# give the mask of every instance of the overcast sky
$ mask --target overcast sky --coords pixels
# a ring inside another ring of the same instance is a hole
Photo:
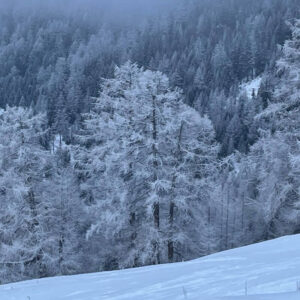
[[[183,2],[188,0],[0,0],[0,8],[2,13],[5,11],[12,10],[16,13],[25,12],[33,10],[40,11],[44,13],[55,11],[63,12],[69,14],[76,12],[82,14],[87,13],[100,16],[104,16],[109,19],[115,21],[119,20],[119,22],[131,20],[132,21],[137,21],[147,16],[154,14],[160,14],[173,9],[176,9],[178,3]]]

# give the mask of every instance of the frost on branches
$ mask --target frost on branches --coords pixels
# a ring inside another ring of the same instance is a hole
[[[206,214],[208,207],[214,208],[214,203],[210,196],[211,181],[214,174],[218,147],[214,139],[214,131],[210,121],[206,117],[202,117],[193,109],[184,104],[180,90],[170,88],[168,78],[160,72],[147,71],[129,62],[115,70],[115,78],[104,80],[101,88],[101,92],[90,113],[86,114],[82,133],[78,138],[81,144],[86,148],[84,152],[78,151],[77,164],[82,176],[81,186],[93,211],[94,221],[88,233],[89,239],[103,239],[103,243],[110,245],[106,251],[111,264],[118,262],[118,267],[129,267],[173,261],[184,260],[192,254],[201,253],[203,245],[200,241],[206,237],[211,229],[207,224]]]
[[[23,108],[13,108],[7,107],[6,110],[0,110],[0,201],[1,205],[0,212],[0,282],[16,281],[22,279],[72,273],[78,270],[78,253],[76,249],[80,241],[78,237],[78,217],[81,211],[78,201],[78,194],[74,185],[74,177],[67,158],[66,152],[61,149],[53,156],[50,151],[48,143],[49,139],[49,133],[44,115],[34,115],[32,110],[27,110]]]

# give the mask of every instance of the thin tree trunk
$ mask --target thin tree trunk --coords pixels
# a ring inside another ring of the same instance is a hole
[[[236,227],[235,229],[236,223],[236,207],[234,204],[234,215],[233,220],[232,233],[231,248],[235,247],[234,246],[234,241],[235,231]]]
[[[208,234],[207,249],[208,253],[210,253],[210,249],[211,235],[211,208],[209,204],[208,209]]]
[[[244,219],[245,205],[245,196],[243,193],[242,204],[242,213],[241,220],[242,234],[244,230]]]
[[[65,235],[61,234],[59,240],[59,270],[61,275],[63,274],[62,269],[62,265],[64,260],[63,256],[64,244],[64,236]]]
[[[63,188],[61,183],[60,194],[60,210],[61,218],[60,222],[61,222],[60,230],[61,230],[59,238],[59,246],[58,250],[59,254],[59,269],[61,276],[62,274],[62,266],[64,258],[64,250],[65,236],[64,238],[65,228],[66,219],[65,212],[64,201],[62,197],[63,193]]]
[[[220,242],[221,240],[220,250],[223,250],[223,242],[224,244],[223,237],[223,227],[224,211],[224,199],[223,192],[223,188],[222,186],[222,191],[221,191],[222,193],[221,200],[222,198],[221,203],[221,224],[220,228],[221,226],[220,235]]]
[[[37,207],[34,192],[31,188],[27,196],[30,209],[31,217],[32,217],[32,221],[29,229],[31,233],[33,238],[33,243],[38,244],[37,232],[37,228],[39,225]],[[38,264],[38,271],[40,276],[44,276],[44,271],[40,262],[42,258],[42,250],[40,249],[33,258],[29,261],[28,260],[28,264],[33,263]]]
[[[170,202],[169,211],[169,225],[170,235],[168,243],[168,258],[169,262],[173,262],[174,260],[174,243],[173,239],[174,229],[174,213],[175,205],[174,200],[175,194],[176,178],[176,174],[174,174],[172,180],[172,188],[173,194]],[[178,137],[177,152],[177,168],[181,160],[181,143],[183,127],[183,123],[181,123],[181,124]]]
[[[169,262],[173,262],[174,260],[174,250],[173,233],[173,229],[174,215],[174,211],[175,205],[173,201],[170,202],[169,215],[169,219],[171,234],[171,236],[168,242],[168,258]]]
[[[157,150],[156,146],[157,138],[157,122],[156,117],[157,119],[156,112],[156,98],[153,94],[152,99],[152,136],[153,140],[152,149],[154,159],[153,162],[154,173],[153,174],[153,181],[155,182],[157,179],[157,170],[158,166],[157,157]],[[160,208],[159,199],[156,199],[156,200],[153,205],[153,212],[154,226],[158,233],[159,230],[160,224]],[[154,241],[154,253],[156,257],[156,263],[160,264],[160,254],[159,245],[158,240]]]
[[[136,219],[136,214],[135,212],[131,212],[130,215],[130,225],[132,228],[132,232],[130,236],[131,240],[131,246],[130,244],[131,249],[135,249],[136,245],[137,232],[136,228],[137,224]],[[138,258],[137,255],[134,259],[134,263],[133,267],[137,267],[138,265]]]
[[[228,249],[228,240],[229,224],[229,191],[227,186],[227,200],[226,215],[226,241],[225,246],[226,244],[226,249]]]

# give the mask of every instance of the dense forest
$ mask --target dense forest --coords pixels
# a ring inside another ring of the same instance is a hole
[[[154,1],[144,6],[138,1],[60,1],[16,1],[0,4],[0,272],[0,283],[40,277],[118,269],[187,260],[220,251],[300,231],[300,4],[298,0],[202,0]]]

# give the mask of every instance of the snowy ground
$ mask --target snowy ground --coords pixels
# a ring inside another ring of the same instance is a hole
[[[249,98],[251,99],[254,91],[255,96],[257,96],[258,92],[259,89],[262,81],[262,78],[260,77],[256,77],[256,78],[250,81],[244,83],[240,85],[240,89],[241,93],[246,93],[248,97]]]
[[[300,299],[300,292],[296,292],[297,281],[300,280],[300,235],[295,235],[220,253],[189,262],[140,268],[135,269],[74,276],[50,278],[0,286],[0,300],[118,300],[124,299],[131,300],[178,300],[246,300],[289,300]],[[248,296],[245,298],[245,291],[246,281],[248,288]]]

